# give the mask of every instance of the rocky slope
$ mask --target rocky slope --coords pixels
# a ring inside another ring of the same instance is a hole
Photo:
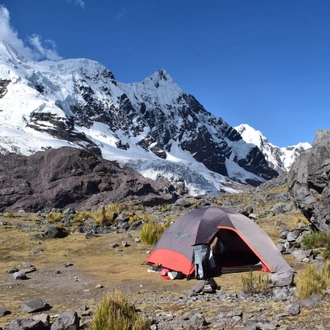
[[[103,205],[126,201],[148,205],[167,203],[176,199],[182,187],[178,185],[174,188],[167,180],[154,181],[146,178],[130,168],[122,169],[115,163],[104,159],[89,151],[67,147],[57,149],[50,149],[44,152],[40,151],[30,156],[17,155],[13,154],[1,156],[0,169],[0,212],[23,210],[27,212],[34,212],[56,208],[72,207],[79,209],[99,208]]]
[[[53,213],[0,213],[0,242],[5,254],[3,261],[3,275],[0,280],[2,296],[0,307],[0,327],[12,330],[25,326],[25,329],[35,329],[37,322],[40,329],[49,329],[45,324],[52,324],[52,329],[62,329],[58,323],[71,321],[73,329],[86,329],[89,321],[93,317],[97,304],[102,297],[117,290],[121,291],[151,323],[150,329],[157,330],[180,329],[198,330],[205,329],[290,329],[294,330],[327,329],[329,322],[329,296],[315,295],[303,300],[296,297],[296,287],[280,287],[254,294],[243,292],[242,277],[250,273],[224,274],[214,279],[218,286],[214,293],[203,292],[203,281],[191,280],[181,280],[167,281],[161,278],[158,273],[150,272],[150,267],[144,263],[148,252],[153,247],[142,244],[139,238],[141,226],[146,219],[162,223],[168,219],[176,219],[193,208],[211,205],[223,205],[238,210],[245,204],[252,208],[257,222],[275,241],[279,240],[288,246],[294,241],[282,238],[292,236],[296,231],[294,225],[301,216],[294,208],[285,186],[286,176],[281,176],[258,187],[248,193],[226,194],[219,198],[204,197],[194,198],[181,198],[171,205],[134,207],[127,205],[111,224],[102,227],[86,215],[77,222],[74,209],[63,210],[61,219],[51,223]],[[292,249],[285,254],[297,274],[311,262],[316,262],[322,268],[322,260],[317,261],[311,257],[306,261],[299,261],[291,256]],[[129,217],[139,217],[135,227],[128,225]],[[67,234],[59,236],[49,228],[65,230]],[[27,275],[25,279],[15,278],[18,273]],[[306,232],[301,226],[298,232]],[[39,301],[38,310],[33,310]],[[257,276],[266,274],[253,273]],[[40,310],[40,300],[43,304]]]
[[[330,231],[330,155],[330,130],[318,130],[312,148],[303,152],[297,160],[289,173],[288,180],[288,184],[289,190],[297,206],[314,227],[326,233]]]

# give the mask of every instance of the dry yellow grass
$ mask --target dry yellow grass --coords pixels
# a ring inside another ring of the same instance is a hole
[[[12,311],[12,314],[0,319],[0,326],[6,326],[13,318],[30,316],[20,310],[22,302],[35,298],[41,298],[53,306],[50,315],[68,310],[77,310],[82,303],[86,304],[93,309],[106,293],[115,290],[119,290],[133,303],[145,298],[145,302],[138,307],[147,309],[155,307],[148,301],[150,298],[168,294],[178,297],[184,295],[184,291],[189,289],[198,282],[194,280],[167,281],[163,279],[156,273],[146,272],[150,267],[146,265],[147,251],[153,248],[142,243],[135,243],[134,238],[140,236],[140,232],[131,232],[127,234],[108,234],[88,239],[82,233],[72,233],[64,239],[51,239],[39,240],[33,238],[39,232],[24,231],[16,227],[18,222],[24,226],[33,225],[38,216],[28,214],[21,217],[5,217],[0,219],[6,221],[10,225],[0,226],[0,255],[4,257],[1,261],[2,269],[2,275],[0,282],[1,307],[5,307]],[[300,215],[294,212],[289,215],[265,218],[257,222],[272,238],[276,243],[278,236],[278,229],[274,225],[275,221],[280,220],[288,227],[292,227],[295,220]],[[222,289],[228,291],[240,291],[242,287],[241,273],[236,274],[225,274],[215,279]],[[17,281],[7,271],[14,267],[20,268],[23,261],[32,263],[38,270],[28,275],[31,279],[24,281]],[[163,311],[179,311],[185,316],[192,309],[204,308],[208,306],[197,301],[195,306],[178,305],[174,302],[158,303]],[[285,313],[287,307],[285,303],[277,302],[264,314]],[[247,304],[242,303],[240,307],[244,311],[252,311],[260,308],[260,304],[251,303]],[[298,272],[307,265],[297,263],[290,257],[286,257]],[[219,309],[210,303],[208,314],[219,313]],[[234,307],[229,303],[222,302],[219,308],[225,310]],[[298,320],[287,318],[282,324],[293,324]],[[42,252],[35,254],[30,254],[31,249],[43,248]],[[122,241],[127,241],[130,246],[122,247]],[[112,248],[111,243],[117,243],[120,247]],[[96,289],[97,284],[103,285],[104,289]],[[66,263],[72,263],[74,266],[64,267]],[[308,319],[308,314],[313,312],[303,311]],[[60,270],[62,274],[55,274],[55,270]],[[324,308],[330,309],[325,304]]]

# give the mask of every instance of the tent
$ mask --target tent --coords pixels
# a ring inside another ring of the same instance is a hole
[[[183,216],[174,222],[163,234],[146,260],[150,264],[156,264],[168,269],[180,272],[187,276],[196,275],[201,269],[197,270],[196,267],[205,267],[205,257],[208,258],[208,267],[214,267],[220,270],[230,266],[245,266],[260,265],[260,269],[273,273],[281,273],[292,272],[291,266],[284,258],[266,232],[250,219],[242,214],[233,211],[226,208],[214,207],[205,207],[188,212]],[[214,259],[214,264],[210,266],[210,255]],[[205,278],[202,272],[200,277],[196,276],[196,278]]]

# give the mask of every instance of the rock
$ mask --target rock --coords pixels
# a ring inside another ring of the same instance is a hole
[[[274,273],[270,275],[270,279],[272,282],[274,286],[278,287],[291,286],[293,282],[293,278],[294,276],[293,272],[287,272],[283,273]]]
[[[305,259],[307,258],[309,261],[309,258],[312,254],[312,250],[304,250],[298,249],[300,250],[296,250],[292,252],[292,256],[299,262],[301,262]]]
[[[72,215],[76,214],[76,211],[72,208],[66,208],[63,212],[64,215]]]
[[[61,313],[56,319],[54,323],[52,324],[51,329],[52,330],[78,330],[80,321],[78,315],[75,311],[69,311],[67,312]]]
[[[190,199],[183,198],[178,199],[175,203],[176,206],[186,207],[186,208],[190,206],[191,206],[191,204],[189,200]]]
[[[287,241],[291,242],[295,242],[299,235],[299,231],[297,230],[293,230],[295,231],[289,231],[286,240],[287,238]]]
[[[69,262],[68,262],[63,266],[67,267],[65,268],[73,266],[73,263]]]
[[[126,242],[128,241],[122,241],[122,245],[123,247],[127,247],[130,245]]]
[[[0,317],[3,317],[7,315],[11,314],[11,312],[5,308],[0,307]]]
[[[193,329],[201,329],[207,324],[204,317],[201,313],[196,313],[190,318],[189,323],[192,328],[193,326]]]
[[[19,269],[15,267],[13,269],[12,267],[9,271],[8,269],[8,273],[12,274],[19,271]]]
[[[207,283],[207,281],[203,280],[202,281],[198,281],[187,293],[187,294],[189,297],[194,296],[198,293],[202,292],[204,288]]]
[[[23,271],[19,271],[14,273],[13,272],[13,277],[18,280],[24,280],[28,279],[28,278],[25,272]]]
[[[69,235],[69,232],[64,228],[59,227],[47,226],[47,227],[44,233],[45,237],[52,238],[63,238]]]
[[[38,298],[25,302],[23,302],[21,307],[22,311],[29,313],[47,310],[51,308],[51,306],[43,301],[42,299]]]
[[[45,248],[43,247],[33,247],[35,248],[31,249],[30,254],[33,255],[40,253],[45,251]]]
[[[296,204],[308,221],[318,229],[326,233],[330,231],[330,130],[318,130],[312,148],[302,152],[293,165],[288,175],[288,189]]]
[[[294,316],[299,314],[300,312],[300,303],[298,302],[299,303],[295,302],[297,303],[290,304],[288,308],[288,310],[291,315],[295,315]]]
[[[28,319],[15,319],[17,320],[12,320],[9,327],[9,330],[45,330],[49,328],[47,327],[45,327],[42,321],[38,320]]]
[[[151,205],[159,205],[172,201],[174,197],[171,193],[165,192],[171,188],[170,182],[166,180],[159,182],[146,178],[131,168],[121,168],[114,162],[102,158],[98,147],[94,144],[95,150],[91,151],[73,147],[50,148],[44,151],[40,151],[28,156],[13,154],[2,155],[0,166],[0,172],[7,175],[2,177],[0,192],[0,212],[9,212],[23,209],[29,212],[34,212],[56,208],[64,209],[71,213],[70,209],[83,210],[130,200]],[[85,140],[85,135],[79,136]],[[65,135],[71,134],[66,130]]]
[[[33,267],[30,262],[22,262],[21,265],[23,268],[29,268]]]
[[[48,314],[42,313],[40,314],[35,315],[31,318],[35,319],[33,320],[42,321],[45,326],[48,327],[50,326],[50,316]]]
[[[129,232],[129,231],[141,229],[144,222],[142,220],[138,220],[138,221],[133,222],[131,226],[129,227],[127,231]]]

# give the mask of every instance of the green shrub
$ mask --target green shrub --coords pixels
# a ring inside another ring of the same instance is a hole
[[[309,266],[301,272],[297,278],[296,289],[296,293],[297,297],[301,299],[307,299],[310,295],[315,294],[323,295],[323,291],[327,289],[327,285],[329,278],[329,266],[328,264],[319,272],[313,264]]]
[[[98,305],[95,313],[90,325],[89,330],[103,330],[107,329],[116,330],[146,330],[150,328],[150,325],[148,321],[137,313],[134,305],[129,304],[126,298],[119,292],[115,291],[112,295],[108,294],[103,299]]]
[[[162,224],[158,224],[153,221],[150,221],[150,222],[143,225],[141,232],[141,241],[146,244],[152,245],[156,244],[159,239],[163,233],[165,229],[163,225]]]
[[[330,237],[324,233],[319,231],[315,231],[310,234],[304,237],[302,241],[304,245],[305,245],[307,249],[317,248],[324,247],[327,245],[327,241],[330,241]]]
[[[257,294],[261,293],[264,294],[268,294],[272,292],[272,289],[271,282],[268,276],[262,275],[260,274],[255,276],[251,270],[248,275],[242,275],[241,279],[242,281],[243,288],[243,292],[249,294]]]
[[[313,249],[320,248],[322,249],[321,253],[322,255],[326,260],[330,260],[330,233],[326,234],[322,232],[318,231],[315,231],[305,237],[304,238],[302,242],[304,243],[307,249]]]

